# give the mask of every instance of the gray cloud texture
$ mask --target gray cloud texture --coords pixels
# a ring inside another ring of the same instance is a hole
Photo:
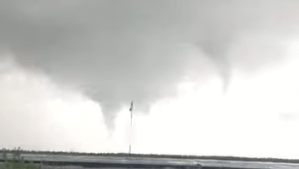
[[[17,62],[27,68],[47,73],[58,83],[75,86],[100,103],[106,118],[107,124],[111,127],[116,112],[125,104],[129,105],[131,99],[136,102],[137,110],[146,112],[150,104],[160,98],[174,96],[176,92],[176,85],[187,76],[196,76],[195,79],[200,79],[214,71],[212,67],[216,67],[216,70],[223,80],[225,90],[229,82],[232,69],[250,71],[259,69],[269,63],[284,58],[279,46],[273,42],[280,37],[288,36],[295,32],[299,24],[299,1],[283,0],[246,0],[126,0],[55,0],[49,1],[27,0],[1,0],[0,5],[0,49],[4,50],[9,49],[15,54]],[[191,50],[198,50],[196,54],[187,54]],[[240,47],[239,42],[246,45],[246,54],[244,47]],[[238,52],[230,52],[235,47]],[[272,42],[268,44],[263,42]]]

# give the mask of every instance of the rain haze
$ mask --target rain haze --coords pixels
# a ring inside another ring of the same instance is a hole
[[[291,0],[128,0],[0,0],[0,147],[11,148],[20,146],[24,149],[33,150],[95,152],[128,152],[130,121],[130,103],[134,100],[133,115],[132,153],[141,153],[207,155],[222,155],[256,157],[299,158],[299,118],[299,10],[299,1]]]

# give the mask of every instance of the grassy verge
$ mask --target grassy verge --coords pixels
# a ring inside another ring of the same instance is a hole
[[[11,159],[7,159],[6,154],[7,151],[4,152],[5,163],[4,164],[1,168],[2,169],[37,169],[37,167],[33,162],[29,161],[24,161],[21,156],[21,153],[22,151],[19,147],[18,149],[11,150],[8,152],[10,152],[13,154],[13,158]]]

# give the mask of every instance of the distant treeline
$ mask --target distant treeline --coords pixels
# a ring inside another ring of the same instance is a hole
[[[299,159],[288,159],[268,158],[252,158],[244,157],[224,156],[204,156],[184,155],[174,155],[154,154],[137,154],[117,153],[92,153],[72,152],[68,152],[56,151],[58,152],[50,151],[37,151],[21,150],[20,153],[39,154],[43,154],[64,155],[78,155],[91,156],[95,156],[112,157],[110,156],[119,157],[128,157],[128,156],[132,157],[157,158],[163,158],[184,159],[196,159],[217,160],[223,160],[240,161],[244,161],[263,162],[270,162],[291,163],[299,163]],[[0,153],[11,153],[15,152],[15,150],[3,149],[1,151],[0,149]]]

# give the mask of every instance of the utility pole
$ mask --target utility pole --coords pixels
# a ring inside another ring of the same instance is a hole
[[[131,102],[130,113],[130,121],[131,119],[130,124],[130,134],[129,149],[129,156],[131,153],[131,148],[132,144],[131,146],[132,142],[132,124],[133,110],[133,101]]]

